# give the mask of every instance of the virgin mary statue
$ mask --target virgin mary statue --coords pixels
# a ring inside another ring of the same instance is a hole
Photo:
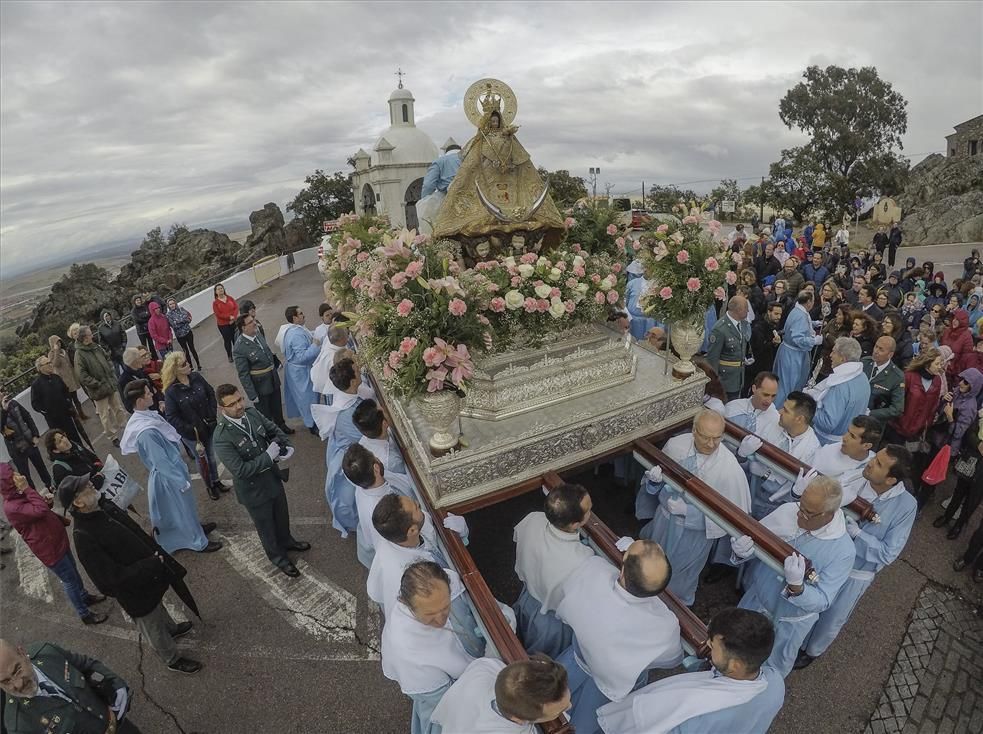
[[[434,227],[434,237],[463,240],[488,239],[494,244],[518,234],[525,241],[532,239],[540,245],[557,243],[563,232],[563,221],[529,155],[515,136],[517,128],[511,124],[516,112],[515,97],[508,85],[493,79],[484,79],[472,85],[465,96],[465,109],[469,118],[477,127],[477,132],[464,148],[461,165],[440,208]],[[480,118],[478,114],[479,96],[480,100]]]

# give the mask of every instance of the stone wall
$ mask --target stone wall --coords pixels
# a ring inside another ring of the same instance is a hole
[[[946,157],[939,154],[931,154],[911,170],[908,184],[903,194],[896,199],[903,212],[902,226],[905,244],[921,245],[925,244],[983,242],[983,154],[972,157]]]
[[[983,114],[956,126],[954,133],[946,137],[946,148],[948,157],[963,157],[977,155],[983,157]]]

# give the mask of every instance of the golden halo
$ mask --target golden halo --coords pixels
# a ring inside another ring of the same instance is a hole
[[[483,114],[481,107],[481,99],[489,93],[500,98],[501,102],[502,127],[506,127],[512,123],[517,111],[517,103],[515,95],[511,88],[502,81],[491,78],[486,78],[475,82],[469,87],[464,96],[464,107],[466,116],[477,128],[480,124]]]

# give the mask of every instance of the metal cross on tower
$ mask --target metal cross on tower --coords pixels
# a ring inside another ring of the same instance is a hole
[[[401,89],[403,88],[402,78],[405,74],[399,66],[395,75],[399,78],[398,84],[398,88]]]

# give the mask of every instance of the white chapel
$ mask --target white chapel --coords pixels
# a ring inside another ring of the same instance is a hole
[[[414,108],[415,99],[409,89],[404,88],[401,79],[398,87],[389,97],[390,126],[383,132],[373,147],[371,154],[360,148],[354,156],[355,170],[353,177],[353,187],[356,214],[371,213],[388,216],[392,225],[414,229],[419,227],[415,205],[421,197],[423,178],[431,162],[438,157],[438,149],[429,136],[415,125]]]

